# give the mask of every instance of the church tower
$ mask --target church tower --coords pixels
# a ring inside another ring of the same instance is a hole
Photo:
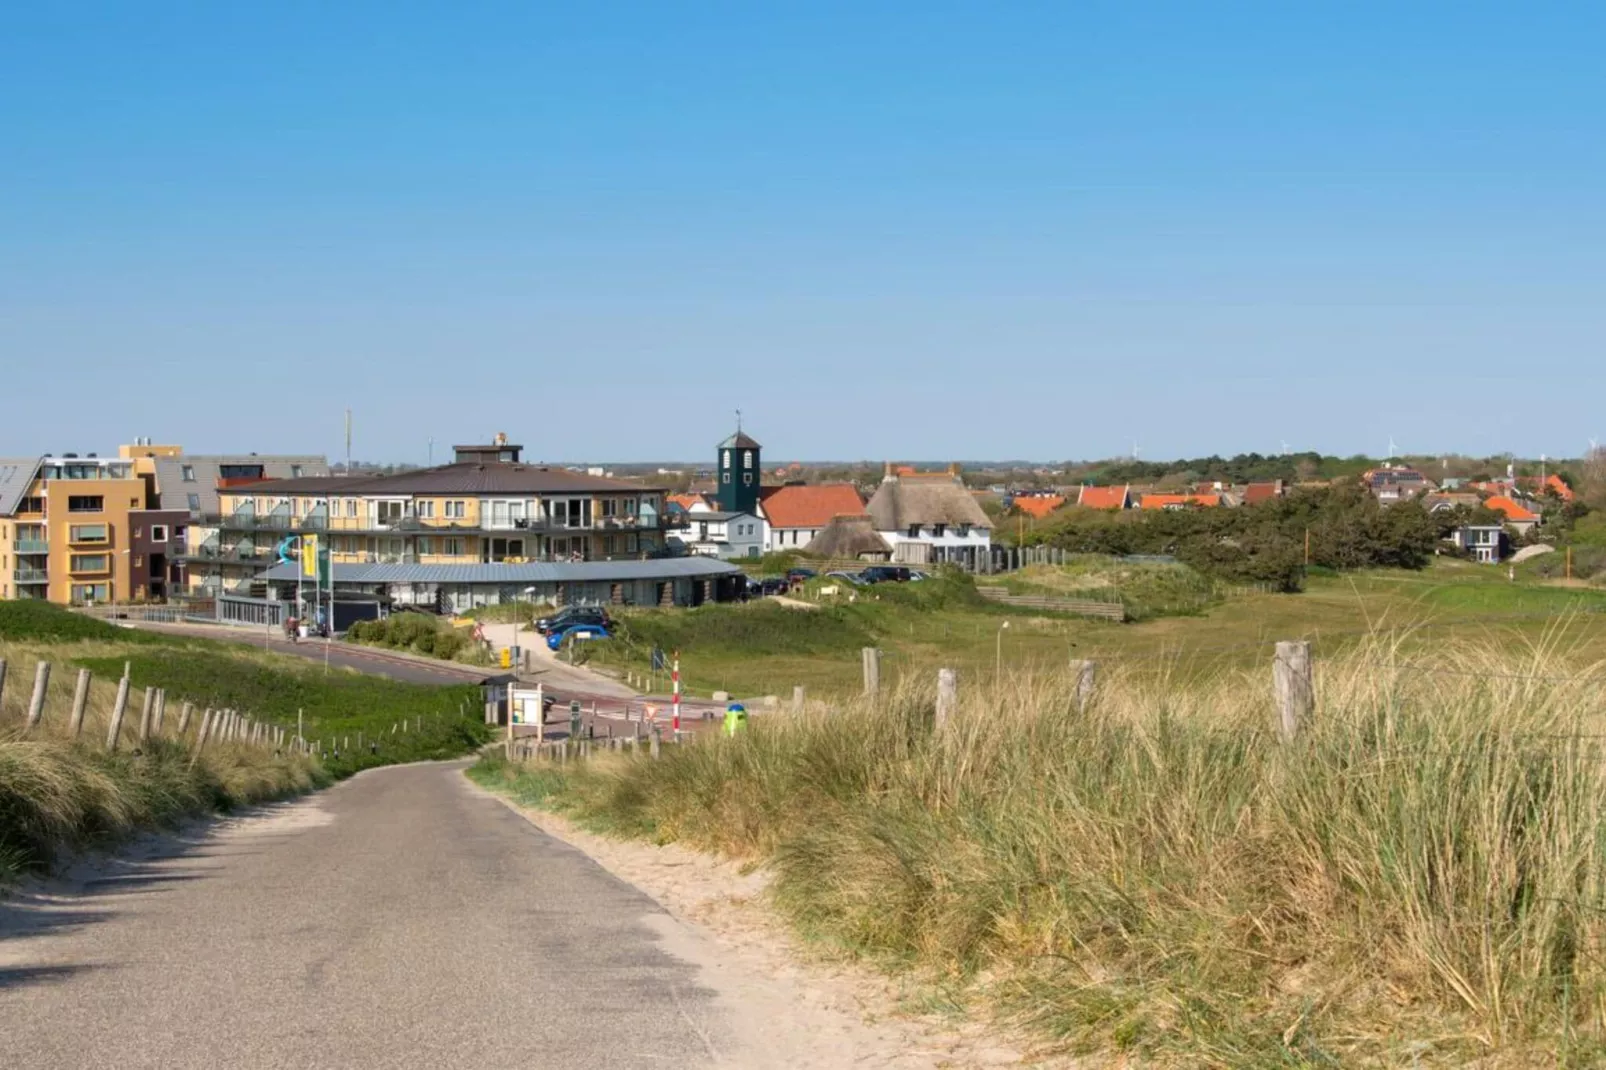
[[[737,431],[719,444],[716,500],[721,511],[757,514],[761,476],[760,444],[742,431],[738,420]]]

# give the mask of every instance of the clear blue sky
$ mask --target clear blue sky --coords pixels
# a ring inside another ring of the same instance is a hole
[[[1606,432],[1606,16],[1598,6],[1455,3],[801,3],[204,3],[10,5],[0,35],[0,454],[109,448],[140,434],[202,450],[341,452],[343,408],[355,408],[359,458],[423,461],[427,445],[509,432],[543,459],[707,458],[740,407],[770,458],[1102,457],[1141,445],[1145,458],[1291,448],[1382,453],[1391,434],[1404,450],[1576,454]]]

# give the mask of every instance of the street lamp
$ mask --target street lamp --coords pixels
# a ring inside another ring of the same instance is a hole
[[[1006,619],[1001,625],[996,635],[996,673],[999,680],[1002,681],[1002,641],[1004,633],[1010,626],[1010,622]]]

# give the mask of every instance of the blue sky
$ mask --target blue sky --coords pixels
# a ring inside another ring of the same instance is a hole
[[[1597,54],[1606,19],[1587,5],[702,2],[348,3],[11,5],[0,27],[0,454],[107,448],[140,434],[202,450],[341,452],[343,408],[355,409],[358,457],[423,462],[428,444],[507,431],[543,459],[703,458],[741,407],[770,458],[1094,458],[1141,448],[1145,458],[1278,449],[1451,451],[1575,455],[1606,432],[1606,74]]]

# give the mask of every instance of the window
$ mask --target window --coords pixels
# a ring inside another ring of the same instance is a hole
[[[450,537],[441,539],[441,553],[450,556],[461,556],[465,553],[464,546],[464,540],[459,537]]]
[[[933,525],[933,536],[940,538],[946,535],[946,525],[941,523]]]
[[[193,512],[199,511],[200,507],[200,502],[199,495],[195,493],[189,493],[187,496],[187,506]]]
[[[445,517],[449,519],[464,519],[466,502],[459,500],[457,501],[448,501],[444,503]]]
[[[721,466],[728,470],[731,466],[731,450],[723,450]]]
[[[722,472],[722,482],[728,485],[731,481],[731,475],[729,471]]]
[[[424,500],[417,502],[415,511],[418,518],[425,519],[433,519],[435,515],[435,502],[432,500]]]
[[[84,573],[95,573],[109,571],[109,555],[103,554],[73,554],[70,560],[70,571]]]
[[[17,512],[24,514],[45,514],[45,498],[36,496],[22,498]]]
[[[184,464],[181,468],[181,481],[188,483],[192,483],[196,481],[195,471],[193,466]]]
[[[416,552],[420,555],[432,555],[434,552],[434,540],[430,537],[421,537],[416,540]]]
[[[751,472],[744,472],[743,477],[743,483],[746,485],[751,485],[753,476]]]
[[[968,537],[972,526],[968,524],[960,524],[956,526],[956,534],[960,537]]]
[[[614,517],[619,514],[620,501],[610,498],[601,499],[602,512],[602,516],[606,518]]]
[[[356,499],[348,498],[343,500],[344,515],[348,518],[354,518],[358,515]]]
[[[403,510],[403,503],[396,501],[381,501],[376,503],[376,518],[379,523],[385,524],[398,522],[402,518]]]
[[[70,496],[68,500],[68,511],[73,513],[102,512],[104,507],[104,496]]]
[[[71,598],[75,603],[96,602],[103,602],[108,600],[108,584],[74,584],[71,588]]]
[[[290,478],[295,479],[301,478],[303,470],[301,465],[297,464],[292,464],[290,467]]]
[[[913,524],[908,526],[908,537],[912,538],[916,538],[920,537],[921,531],[921,526],[918,524]]]
[[[92,525],[73,525],[69,527],[69,541],[74,543],[109,542],[109,529],[107,525],[100,524]]]
[[[750,450],[745,450],[743,456],[743,467],[750,470],[753,466],[753,452]]]
[[[631,554],[638,552],[638,537],[634,534],[628,534],[626,537],[626,552]]]

